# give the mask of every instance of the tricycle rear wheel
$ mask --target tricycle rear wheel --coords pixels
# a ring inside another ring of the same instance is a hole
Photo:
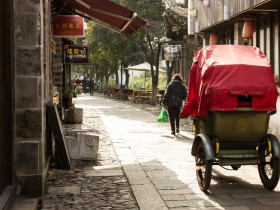
[[[212,170],[213,161],[211,160],[207,160],[206,158],[205,149],[202,141],[200,141],[197,147],[195,158],[196,166],[196,175],[199,186],[202,191],[205,192],[209,189],[211,180]]]
[[[259,175],[263,184],[264,187],[269,190],[273,190],[277,185],[279,180],[279,158],[275,157],[274,155],[273,148],[272,148],[270,153],[268,149],[269,147],[267,140],[266,142],[258,147],[258,152],[261,157],[260,162],[260,164],[258,166]]]

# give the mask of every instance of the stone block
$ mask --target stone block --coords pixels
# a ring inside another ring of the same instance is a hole
[[[15,162],[15,169],[17,174],[38,174],[39,172],[39,163],[38,159],[39,151],[39,145],[36,143],[31,142],[27,142],[21,143],[23,142],[19,142],[16,144],[16,148],[15,157],[16,155]]]
[[[14,204],[11,210],[37,210],[38,208],[38,200],[35,198],[27,198],[23,196],[17,196]]]
[[[74,122],[74,109],[70,108],[71,109],[64,109],[63,116],[63,122],[66,124],[73,124]],[[69,104],[71,104],[70,101]]]
[[[15,29],[15,44],[18,46],[37,46],[39,41],[38,38],[39,38],[38,33],[38,25],[37,27],[38,22],[38,18],[40,18],[41,17],[37,14],[33,14],[19,13],[21,14],[16,14],[14,25]]]
[[[93,129],[80,129],[76,128],[78,129],[68,129],[70,130],[65,129],[65,132],[66,136],[70,136],[76,138],[77,138],[78,133],[85,132],[83,133],[87,132],[86,133],[92,132],[97,133],[100,131]]]
[[[71,159],[91,160],[97,160],[99,145],[99,136],[91,133],[79,132],[77,132],[77,138],[76,138],[72,136],[65,136],[65,139],[69,154]],[[75,137],[74,133],[73,134]]]
[[[80,125],[83,121],[83,109],[81,108],[75,108],[73,109],[66,109],[64,112],[64,123],[80,123]]]
[[[41,138],[42,124],[42,117],[41,110],[26,110],[18,111],[17,109],[16,114],[16,137],[21,140],[31,140],[33,141]]]
[[[97,160],[99,145],[99,136],[91,133],[78,133],[77,139],[81,140],[79,141],[81,142],[79,155],[80,159],[91,160]]]
[[[39,105],[38,101],[38,79],[36,78],[17,78],[16,81],[16,98],[15,103],[16,108],[39,108],[38,105]]]
[[[14,3],[14,7],[16,12],[20,12],[35,13],[39,13],[40,11],[40,0],[24,0],[26,1],[19,0],[15,0]]]
[[[79,123],[82,124],[83,120],[83,109],[81,108],[75,108],[74,111],[74,121],[75,123]]]
[[[80,142],[81,141],[77,139],[77,138],[69,136],[65,136],[65,139],[69,154],[71,159],[79,159]]]
[[[41,52],[40,47],[35,47],[33,48],[27,48],[29,49],[21,48],[17,49],[16,69],[16,75],[18,76],[22,75],[23,76],[33,76],[31,77],[41,76]]]
[[[17,175],[17,182],[21,187],[21,193],[27,196],[34,197],[39,197],[43,195],[44,193],[44,183],[42,174],[36,175],[24,175],[21,174]]]

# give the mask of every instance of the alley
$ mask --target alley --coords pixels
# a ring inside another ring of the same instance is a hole
[[[137,209],[150,210],[157,209],[161,210],[168,209],[236,209],[242,210],[251,209],[280,209],[280,189],[279,184],[273,193],[263,188],[257,169],[253,166],[243,166],[237,171],[224,169],[218,166],[213,167],[211,186],[208,194],[200,191],[196,180],[194,158],[190,153],[192,142],[192,133],[182,130],[180,135],[174,136],[170,134],[169,123],[156,123],[156,115],[138,108],[129,103],[125,103],[98,95],[91,97],[87,95],[76,98],[76,107],[84,108],[84,124],[82,128],[87,129],[99,130],[100,135],[106,135],[109,140],[106,144],[100,142],[100,159],[94,166],[76,169],[72,172],[80,175],[75,184],[69,179],[64,183],[65,177],[60,175],[56,178],[60,180],[60,186],[68,186],[70,182],[77,186],[83,182],[82,190],[79,186],[77,190],[87,195],[86,205],[72,197],[68,198],[72,209],[114,209]],[[59,174],[59,170],[49,172],[50,176],[47,181],[48,192],[46,196],[45,209],[62,209],[62,206],[54,205],[54,194],[58,189],[53,185],[52,175]],[[114,196],[115,190],[107,186],[111,184],[114,187],[124,187],[126,201]],[[103,194],[108,193],[107,200],[102,199],[104,203],[93,207],[92,203],[99,202],[97,193],[99,189],[104,189]],[[89,180],[93,177],[101,177],[97,186],[93,188]],[[63,205],[59,200],[64,195],[59,195],[55,200]],[[113,181],[105,182],[106,178]],[[107,185],[105,189],[101,186]],[[117,184],[122,182],[122,186]],[[112,201],[117,202],[112,205]]]

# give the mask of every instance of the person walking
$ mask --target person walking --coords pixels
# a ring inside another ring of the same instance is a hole
[[[89,82],[88,80],[88,84],[90,95],[91,96],[93,96],[94,86],[94,81],[91,76]]]
[[[84,94],[87,92],[87,82],[88,82],[85,76],[84,79],[82,81],[83,90]]]
[[[176,133],[179,133],[180,112],[183,102],[186,98],[187,97],[187,93],[186,88],[182,82],[182,78],[179,74],[175,74],[172,78],[172,80],[168,85],[163,97],[163,106],[167,106],[168,108],[168,113],[170,121],[171,130],[171,134],[175,136],[175,125],[176,127]]]

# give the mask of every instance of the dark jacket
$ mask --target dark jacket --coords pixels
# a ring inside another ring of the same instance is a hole
[[[88,87],[90,88],[94,88],[94,80],[90,79],[87,83]]]
[[[176,80],[172,80],[169,84],[166,90],[164,95],[163,100],[164,105],[168,106],[169,107],[181,107],[182,105],[182,101],[186,99],[187,95],[186,87],[182,84],[182,82]]]

